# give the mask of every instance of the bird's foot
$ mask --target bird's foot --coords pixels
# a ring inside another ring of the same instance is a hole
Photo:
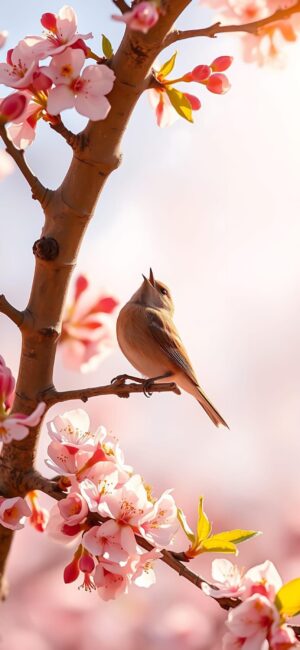
[[[149,398],[151,397],[153,393],[150,390],[154,383],[153,379],[149,378],[151,379],[143,380],[143,392],[146,397]]]
[[[121,385],[125,383],[128,379],[130,381],[134,381],[137,383],[144,383],[145,380],[142,378],[129,375],[125,374],[121,374],[115,377],[111,380],[111,384]]]

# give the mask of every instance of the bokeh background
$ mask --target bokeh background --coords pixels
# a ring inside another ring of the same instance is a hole
[[[229,74],[233,89],[224,97],[215,96],[198,87],[203,106],[193,126],[180,119],[171,129],[158,130],[147,96],[140,99],[123,142],[124,163],[107,184],[78,258],[78,270],[88,274],[97,287],[109,289],[124,303],[141,282],[141,277],[152,265],[155,274],[172,288],[176,309],[176,322],[206,391],[230,425],[230,431],[215,429],[197,403],[187,395],[159,394],[147,400],[139,394],[126,401],[111,397],[93,399],[86,405],[94,426],[102,423],[120,439],[127,460],[158,492],[173,486],[176,500],[194,523],[198,496],[204,493],[206,508],[216,530],[241,527],[263,530],[264,535],[240,547],[239,563],[245,568],[269,558],[275,562],[285,581],[300,574],[299,420],[300,416],[300,268],[299,113],[300,103],[299,44],[289,45],[283,63],[261,68],[242,62],[239,36],[226,35],[215,40],[203,39],[179,44],[178,74],[225,53],[236,57]],[[62,570],[72,553],[29,527],[17,534],[9,565],[11,595],[0,611],[0,648],[4,650],[130,650],[218,650],[226,615],[216,605],[164,565],[157,566],[157,584],[148,591],[132,587],[129,595],[109,604],[62,581]],[[39,235],[43,218],[18,170],[1,183],[1,289],[17,307],[24,308],[30,289],[34,262],[31,247]],[[57,134],[41,123],[36,141],[27,153],[31,165],[45,184],[54,188],[59,185],[70,161],[70,151]],[[9,30],[8,48],[26,34],[39,33],[39,14],[61,8],[57,1],[12,0],[1,7],[1,28]],[[100,52],[100,35],[103,31],[117,47],[123,27],[111,21],[112,3],[108,0],[73,0],[81,32],[94,31],[94,49]],[[117,348],[94,373],[84,376],[65,370],[58,355],[55,374],[57,386],[64,389],[109,382],[114,375],[132,370]],[[13,325],[0,316],[1,353],[16,374],[21,340]],[[214,13],[194,2],[179,24],[185,27],[211,23]],[[64,121],[78,131],[85,122],[79,116],[67,111]],[[195,562],[194,568],[209,577],[211,558]],[[40,445],[39,465],[43,472],[47,445],[46,431]],[[81,404],[60,405],[62,411]]]

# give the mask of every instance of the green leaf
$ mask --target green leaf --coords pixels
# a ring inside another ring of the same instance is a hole
[[[197,541],[198,543],[208,538],[211,532],[211,525],[207,516],[203,510],[203,497],[200,497],[199,502],[198,511],[197,534]]]
[[[239,529],[228,531],[224,531],[213,536],[215,540],[231,542],[237,544],[247,540],[257,535],[262,534],[258,531],[245,530]]]
[[[275,602],[276,606],[281,613],[289,617],[293,617],[300,613],[300,577],[285,584],[277,593]]]
[[[103,33],[102,36],[102,49],[104,56],[108,59],[110,59],[113,55],[113,49],[110,41]]]
[[[185,95],[177,89],[165,86],[165,91],[166,91],[172,105],[178,114],[189,122],[193,122],[193,118],[191,105],[189,101]]]
[[[189,540],[193,543],[195,542],[195,536],[193,532],[190,528],[188,524],[185,516],[182,510],[178,508],[177,511],[177,516],[179,521],[182,528]]]
[[[199,554],[205,552],[212,552],[229,553],[238,554],[238,550],[234,544],[228,541],[223,541],[215,538],[215,536],[213,536],[208,539],[203,541],[199,549]]]
[[[159,71],[158,74],[160,78],[164,78],[169,75],[172,71],[174,67],[177,55],[177,50],[172,57],[165,63],[163,65]]]

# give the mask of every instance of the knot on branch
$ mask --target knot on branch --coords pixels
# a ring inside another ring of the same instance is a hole
[[[58,243],[54,238],[50,237],[42,237],[34,242],[33,249],[33,254],[40,259],[48,261],[52,261],[58,257],[59,251],[59,247]]]

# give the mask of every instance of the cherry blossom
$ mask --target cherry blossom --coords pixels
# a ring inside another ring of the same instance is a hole
[[[29,434],[29,428],[38,425],[46,409],[46,405],[44,402],[40,402],[34,411],[28,416],[24,414],[16,413],[2,417],[0,417],[0,442],[7,444],[14,440],[22,440]]]
[[[275,623],[271,628],[270,636],[269,638],[270,648],[273,650],[289,650],[289,648],[295,647],[298,645],[296,637],[294,632],[291,628],[284,624],[279,626]]]
[[[20,119],[24,113],[26,106],[28,102],[28,98],[24,94],[20,93],[13,93],[0,101],[0,122],[4,123],[12,121],[16,121],[19,117]]]
[[[112,18],[117,21],[125,23],[130,29],[146,33],[156,24],[159,19],[159,12],[155,2],[143,1],[138,4],[130,11],[126,12],[122,15],[113,15]]]
[[[68,368],[85,372],[92,370],[110,353],[113,347],[114,335],[114,313],[118,303],[115,297],[106,293],[96,295],[86,276],[80,275],[76,281],[73,301],[69,305],[66,310],[63,322],[62,333],[59,344],[64,363]]]
[[[267,561],[260,565],[254,567],[246,572],[243,580],[245,587],[244,599],[254,594],[261,594],[273,602],[275,599],[276,594],[282,586],[282,580],[276,568],[273,563],[267,560]]]
[[[100,120],[105,119],[110,109],[110,104],[105,96],[112,90],[115,77],[114,72],[105,65],[91,65],[86,67],[83,71],[80,77],[80,73],[85,61],[85,55],[82,49],[74,49],[69,47],[60,54],[53,57],[49,66],[44,69],[45,74],[55,83],[56,87],[49,90],[48,96],[47,107],[48,112],[52,115],[57,115],[63,110],[70,108],[75,107],[78,112],[92,120]]]
[[[174,500],[169,491],[165,491],[161,496],[154,504],[152,511],[149,511],[143,518],[139,528],[142,535],[151,543],[155,546],[160,548],[167,547],[172,541],[176,532],[177,532],[179,525],[177,517],[177,507]]]
[[[34,53],[31,47],[27,44],[25,40],[21,40],[16,47],[8,52],[6,63],[0,63],[0,83],[13,88],[23,89],[27,89],[30,85],[33,79],[33,74],[37,67],[37,57]]]
[[[156,583],[156,578],[153,566],[154,561],[160,558],[162,553],[157,549],[152,549],[154,550],[144,553],[142,553],[135,564],[135,570],[134,574],[132,578],[133,583],[139,587],[148,588]]]
[[[50,13],[43,14],[41,18],[41,24],[47,31],[45,35],[41,37],[35,36],[29,36],[25,39],[27,44],[32,50],[34,54],[39,60],[62,52],[68,47],[75,44],[80,40],[87,40],[93,38],[92,32],[84,35],[77,33],[77,17],[75,11],[71,6],[66,5],[59,10],[57,15]]]
[[[120,488],[116,490],[111,494],[104,495],[98,508],[99,513],[103,516],[109,516],[124,524],[129,524],[134,527],[138,528],[141,524],[144,516],[148,513],[153,510],[153,504],[148,500],[148,496],[140,475],[135,474]]]
[[[83,536],[83,546],[93,555],[98,556],[99,559],[119,564],[122,567],[126,565],[130,559],[138,556],[137,544],[135,538],[132,528],[128,526],[121,525],[114,520],[110,520],[98,526],[93,527]]]
[[[89,511],[87,503],[79,493],[71,492],[67,497],[58,502],[58,507],[61,515],[66,522],[71,526],[82,522],[86,517]]]
[[[62,543],[67,546],[74,544],[74,540],[79,540],[82,534],[83,530],[81,524],[76,524],[72,525],[67,523],[65,519],[62,516],[59,509],[58,504],[55,504],[50,511],[49,515],[49,520],[46,527],[46,531],[49,536],[54,540]]]
[[[247,650],[264,650],[264,643],[267,638],[271,626],[279,617],[277,611],[267,598],[258,594],[254,594],[240,605],[229,612],[227,623],[226,623],[232,635],[240,639],[249,640],[247,644],[241,647],[247,647]]]
[[[30,517],[31,511],[28,505],[25,500],[21,497],[17,497],[9,498],[0,497],[0,525],[1,525],[12,530],[19,530],[24,528],[25,522],[27,517]]]
[[[212,563],[212,577],[214,581],[214,586],[218,589],[215,589],[206,583],[202,583],[202,591],[209,596],[217,598],[230,597],[242,597],[246,588],[243,581],[243,577],[238,567],[228,560],[226,559],[215,559]]]
[[[106,562],[100,562],[95,569],[94,581],[98,591],[99,596],[105,601],[114,599],[124,593],[128,593],[129,583],[130,585],[131,567],[128,565],[121,567],[117,564]]]
[[[9,125],[7,132],[9,138],[17,148],[24,150],[32,143],[35,138],[35,131],[38,120],[42,117],[42,108],[35,101],[29,100],[27,106],[21,116]]]
[[[36,491],[32,491],[27,494],[27,498],[29,499],[31,507],[31,515],[29,521],[32,526],[39,532],[44,532],[47,526],[49,519],[49,513],[47,509],[43,508],[39,505],[38,495]]]

